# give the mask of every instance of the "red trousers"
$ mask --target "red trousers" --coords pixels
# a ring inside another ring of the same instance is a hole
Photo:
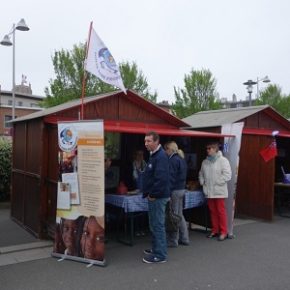
[[[227,235],[227,218],[225,206],[225,199],[223,198],[210,198],[206,200],[208,201],[207,202],[210,213],[212,228],[212,233],[216,234],[221,233],[219,234]]]

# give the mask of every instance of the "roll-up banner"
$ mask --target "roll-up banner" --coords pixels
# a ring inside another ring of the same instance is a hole
[[[231,166],[232,172],[232,177],[228,184],[228,192],[229,194],[226,200],[226,204],[228,227],[228,238],[234,238],[233,227],[235,208],[235,203],[237,180],[238,176],[239,158],[239,153],[241,145],[242,132],[244,124],[242,121],[238,123],[226,124],[222,125],[221,134],[227,134],[234,135],[236,138],[226,137],[224,139],[224,148],[223,153],[225,157],[229,160]]]
[[[58,155],[59,169],[59,179],[57,189],[57,201],[56,224],[54,248],[52,255],[64,259],[69,259],[103,266],[105,265],[104,250],[105,231],[104,212],[104,129],[102,120],[98,121],[58,122],[58,137],[59,151]]]

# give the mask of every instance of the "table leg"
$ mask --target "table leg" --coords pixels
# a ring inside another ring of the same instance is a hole
[[[282,190],[277,192],[276,195],[277,193],[277,205],[278,213],[281,217],[290,218],[290,212],[289,214],[285,213],[283,213],[282,204],[282,199],[283,195],[287,194],[287,192],[285,192],[282,188]],[[287,201],[288,203],[288,200]]]

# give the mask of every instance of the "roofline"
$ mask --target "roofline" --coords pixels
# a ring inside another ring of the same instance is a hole
[[[269,116],[273,118],[278,122],[282,124],[290,130],[290,122],[283,116],[277,111],[272,107],[270,105],[269,107],[266,111],[265,109],[265,113],[269,115]]]
[[[167,120],[169,123],[173,124],[177,127],[187,126],[188,124],[182,120],[161,108],[156,104],[149,100],[145,99],[133,90],[127,90],[127,94],[126,97],[133,102],[138,103],[129,95],[132,94],[140,100],[144,105],[144,106],[148,106],[149,103],[151,108],[148,108],[150,111],[155,113]],[[52,107],[46,109],[42,111],[37,112],[18,118],[12,121],[13,123],[30,120],[38,118],[42,118],[56,113],[77,107],[81,105],[81,98],[72,100],[62,104]],[[87,104],[94,101],[99,100],[106,97],[120,94],[124,94],[122,90],[116,91],[98,95],[85,97],[83,100],[84,104]],[[140,107],[140,102],[138,104]]]
[[[18,96],[23,97],[37,99],[42,100],[46,97],[44,96],[36,95],[32,94],[28,94],[17,92],[15,92],[15,96]],[[0,95],[7,95],[12,96],[12,91],[2,90],[0,90]]]
[[[260,109],[259,111],[272,106],[269,105],[262,105],[258,106],[253,106],[233,108],[229,108],[216,110],[202,111],[198,112],[192,115],[203,114],[208,114],[224,112],[233,111],[251,110],[255,110]],[[187,118],[191,116],[188,116],[184,118]]]
[[[23,110],[21,109],[29,110],[33,110],[39,112],[37,111],[41,111],[44,109],[41,107],[35,107],[19,106],[15,106],[15,110]],[[1,105],[0,103],[0,108],[5,108],[5,109],[7,108],[12,109],[12,106],[10,105]]]
[[[283,116],[271,106],[269,105],[260,105],[262,106],[257,106],[238,108],[234,108],[217,110],[205,111],[198,112],[192,115],[191,116],[205,113],[209,113],[211,114],[217,112],[235,111],[242,110],[256,109],[255,113],[263,111],[266,114],[289,130],[290,130],[290,123],[288,119],[287,119]],[[205,126],[196,126],[182,127],[183,129],[192,130],[196,129],[213,128],[217,128],[222,126],[224,124],[220,124],[213,126],[209,126],[203,125]],[[233,123],[240,122],[241,120],[246,118],[252,115],[250,114],[247,116],[245,116],[241,119],[237,120],[231,123]],[[189,116],[185,118],[189,118],[190,116]]]
[[[13,122],[14,123],[22,121],[30,120],[43,117],[63,111],[80,106],[82,101],[80,98],[79,99],[75,99],[52,107],[46,108],[42,111],[41,111],[24,116],[20,118],[15,119]],[[116,92],[111,92],[109,93],[92,96],[88,96],[83,99],[83,103],[86,104],[91,102],[98,98],[99,99],[106,97],[108,95],[114,95],[119,93],[123,91],[118,91]],[[66,105],[65,109],[63,107]],[[71,104],[71,106],[68,105]]]

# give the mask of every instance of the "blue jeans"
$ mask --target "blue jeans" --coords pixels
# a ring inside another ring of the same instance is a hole
[[[167,257],[167,244],[166,240],[165,221],[165,211],[166,205],[169,199],[170,198],[159,198],[152,201],[148,201],[149,213],[148,211],[149,221],[149,225],[152,236],[152,248],[154,256],[155,256],[160,259],[166,259]]]

